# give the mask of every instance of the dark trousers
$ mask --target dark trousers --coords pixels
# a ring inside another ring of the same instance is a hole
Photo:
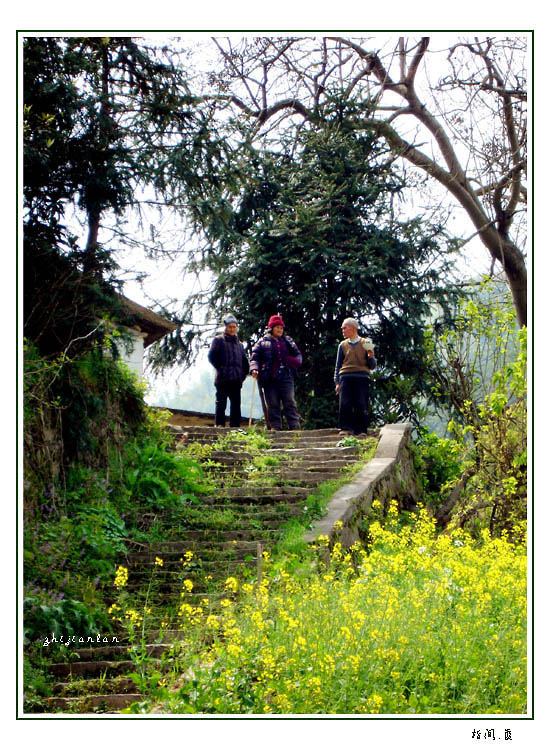
[[[340,378],[339,399],[339,428],[357,434],[366,432],[368,421],[368,412],[369,390],[370,386],[368,378],[358,377],[344,377]]]
[[[240,427],[241,423],[241,389],[242,385],[241,381],[219,381],[216,385],[216,403],[215,418],[216,426],[220,426],[224,427],[226,419],[225,414],[228,397],[230,401],[230,427]]]
[[[270,424],[272,429],[278,430],[282,430],[281,408],[281,404],[290,430],[300,430],[300,425],[299,416],[294,397],[294,380],[274,380],[263,386]]]

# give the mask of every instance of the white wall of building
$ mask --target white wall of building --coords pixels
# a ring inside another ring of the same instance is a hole
[[[131,337],[131,341],[125,342],[120,342],[117,346],[121,359],[136,373],[139,378],[143,378],[144,341],[147,334],[131,329],[126,329],[126,331]]]

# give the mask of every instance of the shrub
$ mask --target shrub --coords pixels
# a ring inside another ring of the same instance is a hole
[[[196,494],[204,493],[208,487],[203,481],[203,473],[199,464],[184,454],[168,452],[166,445],[153,439],[141,438],[133,441],[126,446],[122,460],[122,468],[119,474],[119,480],[126,496],[126,505],[131,506],[138,502],[154,509],[161,509],[181,505],[185,500],[194,499]]]
[[[24,423],[25,507],[26,515],[37,513],[37,506],[47,490],[63,485],[69,467],[77,463],[82,467],[105,471],[112,460],[113,454],[120,454],[126,439],[138,433],[146,418],[147,408],[143,398],[144,390],[134,374],[122,364],[104,356],[101,346],[72,358],[65,353],[54,357],[42,357],[34,345],[25,341],[24,354]]]
[[[24,629],[24,644],[40,643],[53,634],[58,638],[63,638],[73,636],[85,636],[110,627],[103,610],[99,608],[94,612],[82,602],[74,599],[62,599],[62,595],[43,591],[31,596],[25,597],[23,603]]]
[[[461,475],[462,470],[463,444],[450,438],[442,438],[437,435],[426,430],[420,429],[418,438],[412,451],[416,475],[420,482],[423,496],[423,500],[430,509],[437,510],[441,504],[445,494]]]
[[[527,330],[517,330],[512,306],[497,300],[470,301],[464,304],[459,314],[457,328],[432,341],[434,351],[438,350],[440,359],[448,364],[440,369],[436,388],[450,400],[455,410],[455,417],[449,422],[448,429],[452,438],[447,447],[454,453],[455,446],[459,446],[461,470],[451,489],[448,480],[442,487],[444,498],[436,509],[436,517],[441,525],[452,524],[473,530],[488,526],[492,533],[512,532],[517,522],[525,519],[527,508],[527,396],[526,368],[527,362]],[[443,444],[440,440],[436,445],[441,459]],[[426,471],[430,472],[430,456],[427,452],[428,465]]]

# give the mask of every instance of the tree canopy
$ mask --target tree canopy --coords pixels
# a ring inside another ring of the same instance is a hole
[[[320,122],[335,93],[347,99],[361,100],[371,105],[355,123],[355,128],[376,128],[396,155],[433,178],[444,188],[454,205],[462,207],[494,262],[503,268],[512,293],[519,325],[527,324],[527,273],[523,246],[525,239],[527,145],[526,38],[495,35],[484,38],[457,39],[447,48],[445,57],[432,49],[430,39],[335,37],[264,37],[249,39],[214,39],[221,56],[221,70],[217,78],[217,97],[222,104],[247,117],[257,137],[271,134],[278,128],[297,134],[302,121]]]
[[[97,318],[107,314],[119,319],[122,313],[112,293],[116,287],[116,253],[129,233],[127,222],[132,209],[138,212],[147,200],[155,199],[165,206],[178,202],[187,185],[198,185],[209,165],[206,143],[212,134],[207,125],[208,113],[191,103],[186,76],[175,52],[169,53],[126,37],[27,37],[24,43],[24,177],[25,333],[45,354],[63,351],[71,341],[83,340],[97,324]],[[116,228],[113,241],[105,242],[106,229]],[[166,176],[177,171],[177,188]],[[133,214],[134,227],[139,227],[139,213]],[[77,236],[84,227],[85,236]]]
[[[201,264],[216,274],[209,300],[211,312],[220,317],[230,308],[242,322],[241,335],[251,342],[261,336],[271,314],[281,312],[288,330],[296,340],[305,358],[297,383],[298,403],[309,427],[324,424],[336,417],[333,371],[342,318],[356,316],[376,342],[379,365],[374,412],[380,421],[416,417],[417,396],[427,392],[424,361],[422,357],[425,320],[434,314],[436,302],[442,311],[454,292],[442,279],[451,261],[442,227],[430,225],[418,217],[408,220],[396,219],[403,181],[393,166],[394,156],[374,132],[354,130],[352,104],[335,100],[321,127],[303,127],[298,138],[277,151],[249,149],[241,189],[223,226],[213,219],[205,225],[207,239]],[[219,215],[212,197],[211,215]],[[358,103],[355,114],[364,107]]]

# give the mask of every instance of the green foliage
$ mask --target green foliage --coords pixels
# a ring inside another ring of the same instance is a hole
[[[165,418],[156,414],[148,414],[145,426],[138,427],[135,437],[117,450],[115,444],[107,454],[107,464],[93,469],[88,463],[77,462],[66,468],[61,478],[42,489],[35,482],[33,489],[36,500],[26,517],[24,547],[25,571],[25,623],[28,641],[33,642],[42,635],[46,626],[53,632],[72,633],[80,628],[82,634],[110,626],[105,616],[104,587],[111,585],[117,560],[127,554],[127,541],[138,538],[147,543],[155,536],[155,530],[143,530],[143,513],[150,509],[157,511],[167,508],[182,507],[207,487],[202,481],[202,470],[192,459],[169,451],[166,443]],[[95,369],[87,370],[91,360],[80,365],[87,378],[94,378]],[[121,384],[115,370],[113,374],[118,388]],[[146,407],[141,400],[140,408],[145,411]]]
[[[147,410],[143,397],[144,387],[130,370],[98,349],[71,357],[64,354],[54,357],[41,356],[35,345],[26,341],[24,353],[24,422],[25,466],[27,482],[26,513],[32,515],[36,512],[44,493],[67,480],[71,486],[71,479],[64,476],[71,464],[77,462],[84,468],[103,470],[108,466],[113,456],[120,453],[127,438],[137,433],[145,422]]]
[[[127,234],[130,211],[143,212],[140,199],[146,191],[158,200],[158,206],[182,203],[182,193],[200,190],[201,181],[215,168],[213,153],[221,154],[226,148],[208,127],[210,114],[190,98],[186,73],[179,57],[165,48],[128,37],[32,37],[23,39],[23,136],[25,225],[24,240],[25,277],[24,282],[25,333],[43,355],[57,355],[71,345],[72,353],[88,349],[95,343],[91,334],[100,318],[113,319],[117,324],[130,322],[114,292],[120,287],[113,256],[124,245],[134,247],[141,233]],[[86,229],[87,238],[74,237],[67,224],[73,211]],[[192,356],[194,334],[177,332],[176,337],[188,356]],[[103,244],[99,225],[114,227],[116,240]],[[147,243],[148,254],[162,248],[152,226],[152,238]],[[132,226],[141,226],[144,219],[142,212]]]
[[[509,292],[506,287],[497,281],[486,278],[459,303],[452,325],[445,328],[427,327],[425,334],[425,350],[430,362],[433,379],[432,390],[435,398],[442,398],[452,409],[451,415],[462,421],[466,401],[478,404],[493,390],[496,376],[513,362],[519,351],[515,313]]]
[[[248,428],[246,429],[238,429],[232,430],[220,436],[212,446],[214,450],[220,450],[238,448],[250,453],[257,455],[262,451],[271,447],[271,441],[267,434],[254,428]]]
[[[180,453],[176,454],[168,452],[166,444],[151,441],[136,440],[126,446],[123,459],[124,469],[121,473],[121,481],[127,504],[131,506],[138,504],[157,510],[180,505],[186,500],[194,499],[195,494],[205,492],[206,486],[203,482],[203,473],[199,465],[189,457]]]
[[[23,658],[24,690],[24,711],[31,713],[38,713],[43,711],[44,699],[51,695],[51,688],[48,682],[48,677],[43,664],[33,664],[26,654]]]
[[[104,612],[98,611],[94,617],[87,606],[82,602],[70,599],[46,600],[40,596],[29,596],[24,598],[23,605],[24,629],[24,641],[25,645],[39,642],[46,637],[51,638],[52,632],[57,638],[84,635],[108,626]]]
[[[526,518],[527,476],[527,333],[525,328],[517,330],[513,309],[510,303],[505,304],[498,298],[467,301],[461,308],[457,327],[432,341],[434,351],[439,350],[439,362],[448,362],[447,366],[437,365],[435,387],[453,403],[455,414],[448,427],[454,441],[449,444],[460,446],[461,476],[447,496],[445,504],[436,514],[440,523],[478,528],[487,523],[492,533],[517,533],[518,524]]]
[[[463,442],[449,438],[442,438],[425,430],[421,430],[413,451],[413,455],[416,477],[420,482],[423,501],[433,511],[439,507],[445,495],[462,473],[462,464],[464,447]]]

